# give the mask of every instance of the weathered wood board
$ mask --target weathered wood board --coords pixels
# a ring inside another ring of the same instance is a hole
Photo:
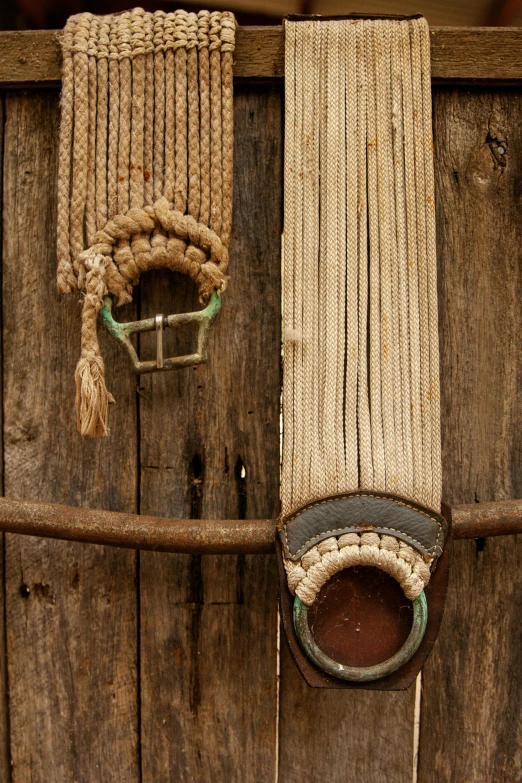
[[[521,185],[522,181],[522,93],[513,90],[491,91],[446,90],[435,93],[434,117],[438,222],[444,493],[448,503],[468,503],[522,496],[522,265]],[[522,542],[515,536],[456,543],[446,614],[438,644],[425,670],[422,707],[419,782],[458,783],[462,781],[514,783],[522,779],[522,680]]]
[[[519,83],[522,79],[522,66],[521,53],[522,29],[515,27],[496,28],[480,27],[444,27],[430,26],[432,78],[438,82],[456,81],[473,83],[483,80]],[[16,87],[21,85],[42,86],[59,83],[61,76],[61,57],[58,30],[0,31],[0,87]],[[282,79],[284,72],[284,35],[283,26],[238,27],[236,35],[236,47],[234,55],[234,76],[240,79]],[[418,12],[416,6],[411,12]]]
[[[0,537],[0,780],[9,780],[10,770],[9,729],[7,694],[7,665],[6,642],[5,613],[5,573],[4,569],[5,559],[5,537],[3,533]],[[4,128],[4,101],[0,99],[0,171],[3,170]],[[3,495],[3,436],[1,442],[0,468],[1,470],[0,489]],[[0,205],[3,209],[3,182],[0,176]],[[0,364],[3,368],[3,343],[0,338]],[[1,429],[3,434],[3,406],[0,412]],[[2,235],[2,226],[0,222],[0,246]],[[4,375],[0,370],[0,380]],[[0,329],[2,321],[0,316]]]
[[[140,398],[141,466],[141,512],[180,518],[269,518],[277,515],[279,476],[280,255],[282,222],[282,175],[281,94],[279,88],[267,87],[254,91],[244,88],[235,91],[235,173],[234,228],[231,244],[231,283],[223,299],[223,308],[210,340],[208,365],[180,372],[142,377]],[[143,780],[147,783],[168,783],[175,768],[177,781],[220,780],[241,783],[267,783],[275,778],[276,746],[277,630],[275,561],[267,556],[183,556],[140,553],[140,574]],[[199,307],[185,279],[164,274],[143,281],[141,307],[144,318],[158,312],[187,311]],[[187,334],[176,341],[172,333],[166,336],[166,352],[175,356]]]
[[[305,780],[309,783],[346,783],[388,783],[392,781],[411,781],[413,766],[413,732],[415,687],[403,692],[357,691],[353,690],[333,691],[307,688],[298,672],[283,641],[281,664],[280,752],[280,782],[297,783]]]
[[[6,597],[8,698],[2,688],[0,627],[0,780],[13,783],[220,781],[307,783],[376,783],[414,779],[414,693],[312,692],[301,682],[283,644],[278,682],[275,565],[271,557],[173,556],[7,536],[3,585]],[[280,272],[282,121],[280,88],[257,84],[236,89],[235,221],[230,286],[212,338],[210,363],[202,368],[135,380],[120,349],[104,336],[110,386],[117,397],[109,442],[82,441],[75,431],[73,375],[79,344],[79,301],[56,296],[54,284],[58,92],[10,92],[5,101],[2,305],[3,309],[3,445],[5,493],[10,496],[181,517],[273,517],[277,512],[279,445]],[[520,383],[522,354],[518,338],[521,323],[520,214],[522,95],[515,90],[496,91],[442,88],[434,94],[442,356],[445,499],[454,503],[522,496]],[[520,665],[521,553],[514,537],[456,544],[451,591],[441,635],[423,676],[418,782],[519,782],[522,773]],[[133,312],[145,315],[190,309],[196,302],[187,283],[163,273],[146,278]]]
[[[113,391],[119,402],[113,418],[113,438],[102,442],[82,440],[76,431],[73,413],[75,364],[78,357],[79,299],[58,297],[55,284],[56,163],[59,110],[57,92],[9,94],[6,99],[3,230],[4,466],[5,493],[10,496],[135,511],[137,490],[137,444],[135,392],[129,381],[124,358],[108,339],[103,342],[109,364],[113,366]],[[7,535],[5,574],[10,738],[13,783],[113,782],[116,768],[122,781],[139,781],[136,559],[134,552]]]

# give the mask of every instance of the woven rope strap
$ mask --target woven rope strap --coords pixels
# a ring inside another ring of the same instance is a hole
[[[440,414],[433,161],[429,35],[426,20],[346,20],[285,22],[285,159],[283,447],[281,493],[283,516],[314,499],[359,488],[393,493],[440,511],[441,498]],[[290,589],[310,605],[323,584],[336,572],[351,565],[375,565],[397,578],[408,598],[416,598],[428,582],[432,560],[390,537],[367,533],[327,539],[306,553],[299,563],[285,562]]]
[[[112,294],[120,305],[132,300],[132,291],[144,271],[164,267],[187,274],[197,285],[201,302],[207,302],[213,290],[225,291],[232,216],[232,160],[233,138],[232,66],[236,25],[232,13],[146,12],[139,8],[125,13],[98,17],[86,12],[69,18],[62,37],[63,58],[58,193],[58,288],[60,292],[84,291],[81,357],[76,370],[78,428],[83,435],[108,435],[108,404],[114,400],[105,385],[104,368],[97,336],[97,317],[105,295]]]

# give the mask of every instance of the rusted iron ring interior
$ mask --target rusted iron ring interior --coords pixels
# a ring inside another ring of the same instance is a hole
[[[408,662],[420,646],[427,626],[428,608],[424,591],[412,602],[413,614],[412,628],[405,642],[398,652],[383,662],[368,667],[348,666],[335,661],[324,653],[315,642],[308,623],[308,608],[296,595],[294,601],[293,616],[294,630],[303,649],[309,657],[323,672],[344,680],[361,682],[377,680],[392,674]]]

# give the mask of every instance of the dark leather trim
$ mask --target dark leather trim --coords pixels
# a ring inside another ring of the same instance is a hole
[[[409,500],[385,493],[358,490],[353,492],[322,498],[308,504],[280,521],[278,529],[285,557],[296,562],[305,552],[325,538],[342,535],[346,533],[370,531],[394,536],[408,543],[424,555],[437,558],[442,552],[447,531],[447,523],[442,515]]]
[[[402,21],[413,20],[423,18],[422,14],[407,15],[385,14],[365,14],[356,12],[352,12],[342,15],[301,14],[289,14],[283,17],[283,21],[331,21],[348,19],[359,20],[393,20]]]
[[[451,513],[449,507],[443,505],[442,511],[444,516],[446,534],[445,545],[425,592],[428,604],[428,623],[424,638],[417,652],[401,669],[385,678],[371,682],[349,682],[335,678],[322,672],[304,653],[295,634],[293,626],[293,607],[294,597],[289,591],[283,562],[281,542],[278,537],[277,546],[278,575],[280,608],[283,630],[291,655],[302,677],[309,686],[317,688],[378,690],[403,690],[411,686],[424,664],[432,649],[437,637],[443,614],[448,582],[452,540],[451,535]]]

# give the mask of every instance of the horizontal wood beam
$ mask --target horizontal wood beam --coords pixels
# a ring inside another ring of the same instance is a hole
[[[500,83],[511,84],[522,83],[522,28],[499,28],[431,27],[432,78],[435,83]],[[0,87],[29,87],[58,86],[61,78],[58,31],[9,31],[0,33]],[[237,33],[234,73],[236,78],[254,80],[260,79],[267,80],[281,79],[283,75],[284,57],[284,45],[283,28],[279,26],[239,27]]]
[[[143,550],[197,554],[263,554],[275,551],[276,520],[263,519],[251,520],[178,520],[45,503],[38,503],[0,498],[0,530],[5,532]],[[490,537],[522,532],[522,499],[457,506],[452,508],[453,536],[457,539]]]

